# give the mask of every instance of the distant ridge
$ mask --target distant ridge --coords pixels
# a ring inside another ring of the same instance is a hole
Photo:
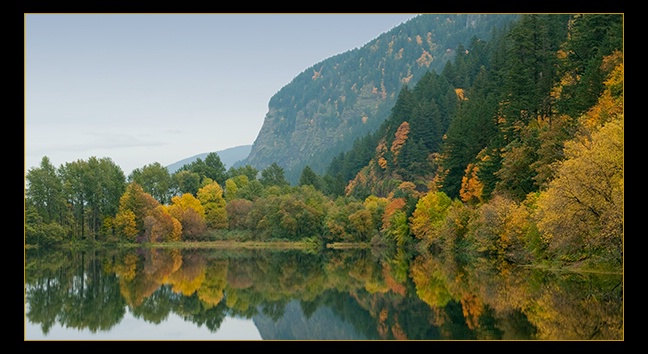
[[[225,149],[220,151],[216,151],[220,158],[226,169],[228,169],[232,166],[237,162],[246,159],[250,152],[253,145],[243,145]],[[184,165],[193,162],[199,158],[204,160],[210,152],[195,155],[181,160],[166,166],[170,174],[175,172]]]

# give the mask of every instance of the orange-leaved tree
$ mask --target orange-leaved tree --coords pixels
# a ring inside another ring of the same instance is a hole
[[[183,233],[183,239],[190,239],[195,240],[205,236],[206,227],[205,212],[200,200],[196,199],[191,193],[186,193],[181,196],[174,196],[172,199],[172,203],[168,208],[169,213],[181,222]]]

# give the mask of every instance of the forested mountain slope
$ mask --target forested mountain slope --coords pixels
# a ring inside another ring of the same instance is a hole
[[[460,14],[429,14],[418,16],[377,37],[365,45],[326,59],[305,70],[277,92],[270,100],[268,112],[248,158],[239,165],[248,164],[258,169],[262,169],[275,162],[286,170],[286,178],[294,184],[305,166],[309,166],[318,173],[323,173],[334,156],[351,148],[355,140],[377,129],[388,116],[402,87],[412,86],[429,71],[440,72],[448,60],[454,58],[457,48],[463,48],[474,38],[488,39],[495,28],[500,28],[518,16],[516,15]]]
[[[335,157],[327,170],[328,192],[355,196],[361,199],[369,195],[386,196],[403,182],[411,182],[421,191],[433,188],[464,201],[486,201],[495,193],[504,194],[519,201],[546,186],[554,177],[554,165],[564,159],[563,145],[583,131],[581,117],[597,104],[612,72],[623,65],[623,15],[613,14],[590,14],[586,15],[524,15],[488,41],[475,40],[447,64],[440,74],[429,72],[411,89],[402,89],[392,112],[377,131],[357,141],[352,149]]]

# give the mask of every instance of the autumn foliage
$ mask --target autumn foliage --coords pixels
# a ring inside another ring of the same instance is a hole
[[[259,240],[315,240],[319,242],[368,242],[405,249],[414,244],[426,251],[437,246],[466,255],[494,256],[512,263],[555,262],[587,262],[619,266],[623,260],[624,212],[624,68],[620,17],[608,15],[527,15],[491,45],[476,39],[468,49],[462,44],[442,72],[424,74],[412,89],[403,85],[383,124],[333,161],[324,177],[305,165],[298,185],[291,185],[278,161],[259,171],[250,166],[226,170],[215,155],[188,165],[171,175],[158,163],[134,171],[127,185],[118,168],[108,160],[90,159],[54,168],[47,158],[27,173],[26,204],[26,238],[31,242],[52,242],[59,239],[139,242],[198,241],[230,237],[226,229]],[[416,56],[420,65],[429,65],[433,36],[412,37],[421,51]],[[354,113],[358,125],[368,126],[378,121],[368,110]],[[373,82],[374,94],[385,98],[387,81],[379,77]],[[462,299],[475,316],[480,310],[477,299]],[[313,80],[328,80],[327,68],[313,71]],[[400,48],[394,41],[388,50],[397,56]],[[433,297],[435,284],[427,284],[429,299]],[[314,125],[326,122],[311,118]],[[48,229],[56,236],[43,236]]]

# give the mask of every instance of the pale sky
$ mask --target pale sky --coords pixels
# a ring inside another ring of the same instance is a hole
[[[165,166],[194,155],[253,143],[262,126],[270,98],[297,75],[324,59],[364,45],[381,34],[417,15],[403,14],[25,14],[25,172],[39,165],[43,156],[48,156],[55,167],[80,159],[109,157],[128,175],[134,169],[155,162]]]
[[[55,341],[60,340],[66,341],[117,340],[139,340],[174,341],[197,340],[263,340],[252,319],[248,319],[226,316],[217,331],[213,332],[205,326],[199,326],[182,318],[174,313],[170,313],[168,317],[158,324],[154,324],[142,319],[135,318],[128,310],[123,319],[110,330],[93,332],[87,329],[81,329],[64,327],[58,322],[50,328],[48,333],[44,335],[41,324],[34,324],[25,319],[25,326],[24,339],[30,341],[35,340]]]

